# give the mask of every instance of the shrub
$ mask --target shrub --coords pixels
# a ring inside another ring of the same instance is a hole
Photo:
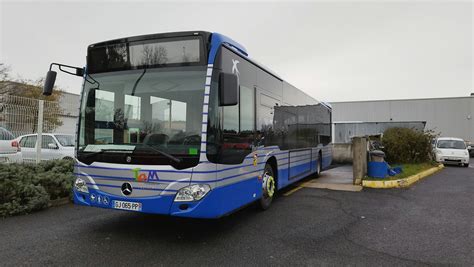
[[[47,207],[49,200],[49,196],[43,186],[33,184],[33,179],[34,173],[30,169],[18,164],[13,164],[11,165],[0,165],[0,216],[3,217],[11,215],[28,213],[32,211],[39,210]]]
[[[59,160],[57,161],[50,161],[36,165],[8,164],[0,164],[0,217],[29,213],[33,211],[43,209],[47,207],[50,199],[55,199],[71,195],[71,190],[74,177],[72,176],[73,165],[72,161]]]
[[[431,143],[434,137],[433,133],[430,131],[425,132],[407,128],[389,128],[384,133],[382,141],[386,155],[386,159],[388,162],[399,163],[418,163],[427,162],[432,160],[432,150]]]
[[[58,160],[56,161],[48,161],[37,165],[36,170],[37,174],[35,184],[38,184],[44,187],[50,196],[50,199],[55,199],[70,196],[73,182],[74,181],[73,170],[73,162],[69,160]]]

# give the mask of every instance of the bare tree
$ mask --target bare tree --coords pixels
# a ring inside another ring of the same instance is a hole
[[[145,45],[142,50],[143,58],[141,64],[144,65],[159,65],[164,64],[168,61],[167,54],[168,54],[166,48],[159,46],[157,47],[153,45]]]
[[[0,62],[0,81],[3,82],[8,80],[9,78],[9,74],[10,68],[5,64]]]
[[[121,66],[126,65],[128,60],[127,55],[128,55],[127,48],[126,44],[116,44],[118,45],[111,46],[107,48],[107,53],[109,64],[113,66]]]

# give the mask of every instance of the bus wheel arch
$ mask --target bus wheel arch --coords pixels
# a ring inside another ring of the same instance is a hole
[[[276,157],[271,157],[266,161],[262,176],[262,196],[258,202],[258,206],[261,210],[265,210],[269,208],[272,202],[276,192],[278,183],[278,177],[277,179],[278,174],[276,162]],[[270,186],[270,189],[267,189],[266,186]]]
[[[272,167],[273,171],[273,175],[274,175],[276,189],[278,189],[278,172],[277,161],[275,157],[276,156],[271,156],[266,162],[266,164],[268,164]]]
[[[319,149],[318,154],[316,170],[316,177],[319,177],[322,171],[322,151],[320,150]]]

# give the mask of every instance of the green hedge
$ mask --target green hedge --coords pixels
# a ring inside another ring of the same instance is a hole
[[[42,163],[37,165],[19,164],[0,164],[0,217],[3,217],[20,214],[25,214],[48,207],[50,200],[70,196],[73,180],[73,162],[69,160],[56,160]]]
[[[432,161],[432,151],[431,142],[435,136],[430,130],[425,132],[407,128],[389,128],[384,132],[382,140],[387,161],[393,163],[420,163]]]

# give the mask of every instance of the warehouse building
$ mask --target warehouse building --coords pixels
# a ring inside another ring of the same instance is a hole
[[[425,130],[432,130],[439,133],[443,136],[458,137],[468,141],[474,142],[474,95],[464,97],[459,97],[424,99],[390,100],[370,101],[340,102],[332,102],[333,112],[333,122],[426,122]]]

